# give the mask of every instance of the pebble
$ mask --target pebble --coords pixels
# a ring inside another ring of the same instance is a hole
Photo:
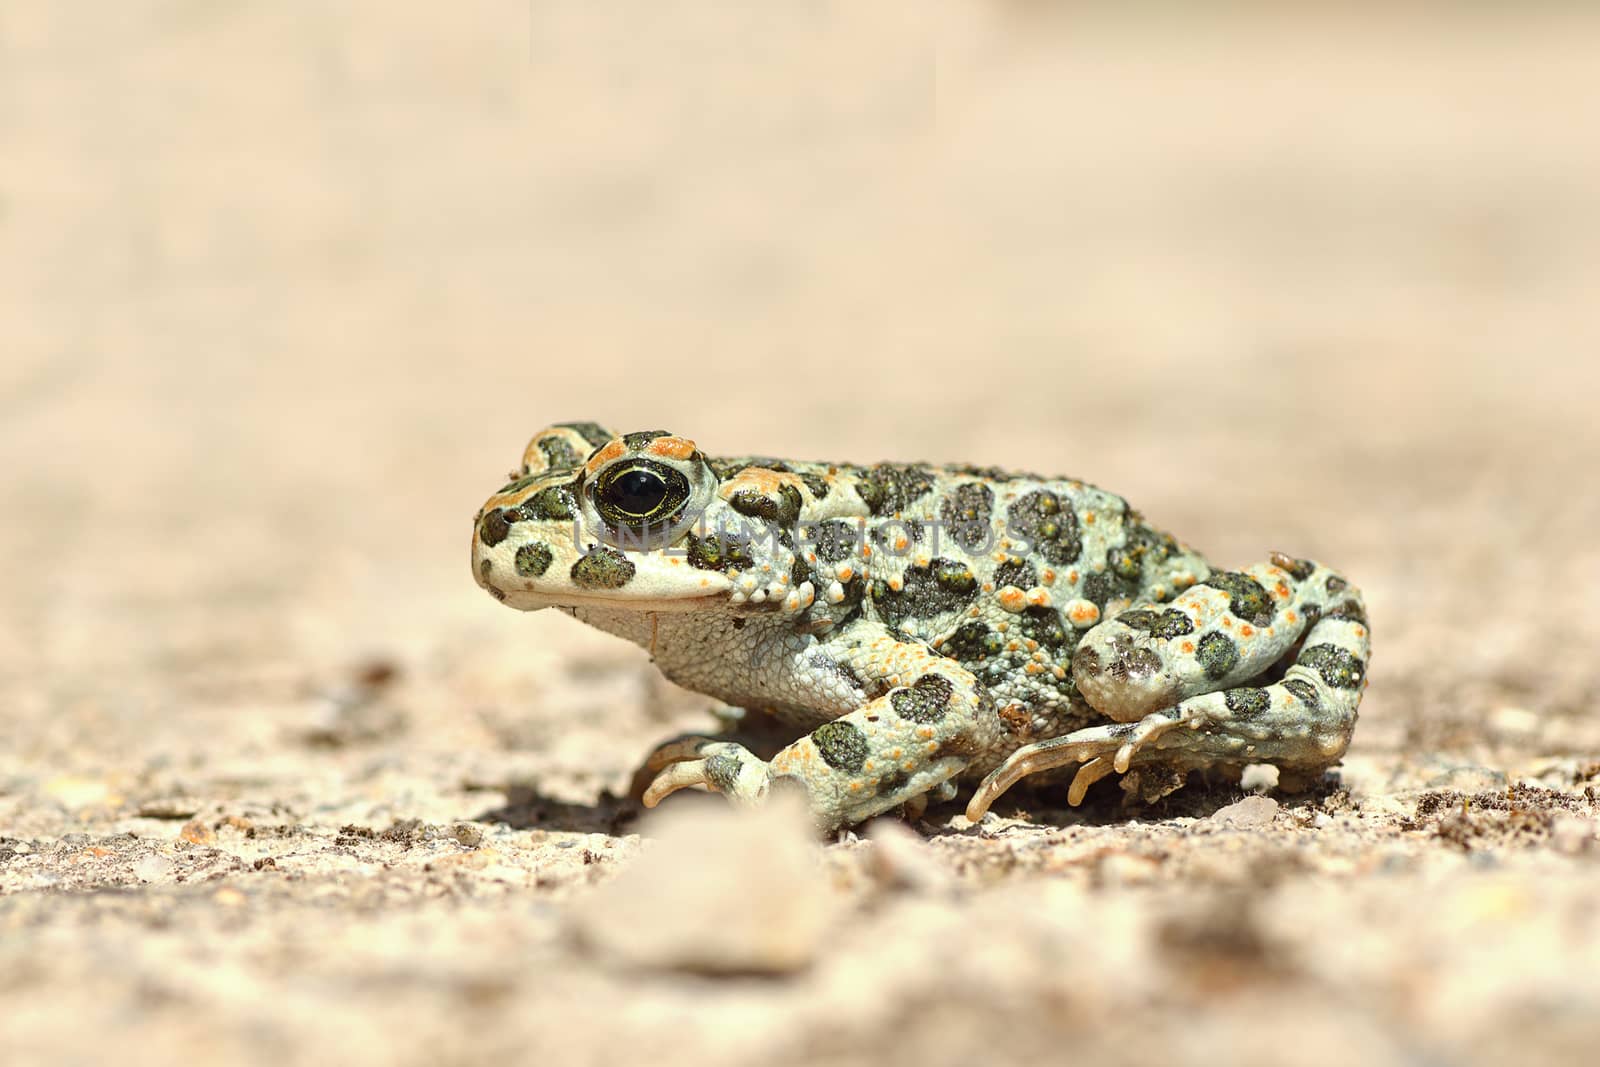
[[[1550,838],[1552,846],[1556,851],[1571,855],[1576,854],[1594,847],[1596,834],[1596,825],[1593,820],[1573,815],[1561,815],[1554,820],[1550,829]]]
[[[572,932],[595,953],[623,967],[714,974],[781,974],[805,968],[824,944],[839,901],[823,873],[815,834],[803,810],[775,796],[754,812],[682,802],[649,818],[640,828],[649,843],[641,856],[576,906],[570,916]]]
[[[135,866],[133,872],[136,877],[145,882],[154,882],[162,880],[170,876],[176,870],[176,864],[171,860],[159,855],[152,854],[142,857]]]
[[[1277,801],[1269,797],[1257,795],[1246,797],[1213,813],[1207,821],[1215,825],[1243,829],[1263,827],[1271,824],[1280,807]]]
[[[902,822],[891,818],[880,818],[872,821],[866,829],[870,845],[866,852],[864,868],[875,883],[883,888],[929,891],[941,891],[952,887],[953,879],[949,871],[936,860],[927,842]]]

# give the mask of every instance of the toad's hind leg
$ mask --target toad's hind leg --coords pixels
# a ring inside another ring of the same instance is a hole
[[[1167,769],[1177,783],[1187,771],[1219,765],[1274,764],[1298,778],[1314,774],[1337,762],[1348,746],[1365,680],[1370,636],[1360,593],[1340,576],[1312,563],[1274,554],[1272,561],[1240,573],[1216,573],[1166,606],[1135,607],[1087,633],[1074,660],[1074,679],[1090,704],[1114,721],[1024,747],[1015,752],[980,785],[967,810],[975,822],[1002,792],[1024,776],[1071,764],[1081,764],[1067,797],[1076,806],[1094,780],[1140,765]],[[1304,636],[1302,645],[1280,679],[1274,680],[1275,666]]]

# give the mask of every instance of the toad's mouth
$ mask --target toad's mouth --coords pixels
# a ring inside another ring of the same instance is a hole
[[[672,596],[655,596],[621,589],[609,594],[597,594],[560,591],[544,592],[505,590],[504,604],[517,610],[532,611],[546,608],[571,609],[595,609],[643,614],[654,613],[683,613],[712,610],[725,601],[729,586],[714,586],[691,594]]]

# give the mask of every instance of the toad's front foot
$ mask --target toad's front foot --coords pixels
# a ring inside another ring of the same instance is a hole
[[[740,744],[706,738],[682,740],[674,746],[665,746],[652,756],[652,762],[666,763],[643,793],[642,801],[645,806],[653,808],[665,797],[681,789],[698,786],[720,793],[741,806],[755,806],[766,798],[772,778],[769,765]]]

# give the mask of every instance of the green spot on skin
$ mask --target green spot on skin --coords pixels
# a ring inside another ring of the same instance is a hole
[[[858,471],[857,491],[873,515],[892,515],[902,511],[933,488],[932,472],[927,467],[882,464]]]
[[[1302,651],[1297,661],[1299,665],[1316,670],[1329,687],[1345,689],[1359,689],[1364,679],[1365,665],[1363,661],[1345,649],[1329,644],[1324,644],[1307,648]]]
[[[539,542],[531,542],[518,548],[514,560],[515,569],[518,575],[525,578],[534,578],[543,575],[553,560],[553,554],[547,546]]]
[[[862,528],[859,524],[840,520],[830,520],[805,527],[801,532],[803,541],[816,555],[819,560],[825,563],[836,563],[852,556],[860,551],[862,540]]]
[[[930,724],[941,720],[945,715],[954,690],[951,682],[942,676],[930,674],[919,677],[911,687],[892,690],[889,700],[897,715],[904,719],[923,724]]]
[[[714,533],[703,538],[689,534],[687,546],[687,557],[691,565],[699,569],[723,572],[753,565],[754,559],[750,552],[750,545],[748,541],[732,536],[725,539]],[[796,578],[793,583],[797,586],[802,579]]]
[[[575,468],[582,463],[583,458],[569,442],[562,437],[550,436],[539,440],[538,447],[543,454],[549,469],[556,470]]]
[[[779,487],[772,496],[753,489],[740,489],[729,498],[729,506],[741,514],[785,527],[793,526],[798,520],[802,504],[802,500],[798,488],[786,484]]]
[[[1314,710],[1320,708],[1320,699],[1313,684],[1303,679],[1289,679],[1282,682],[1283,688],[1292,694],[1302,703]]]
[[[1193,621],[1183,612],[1173,608],[1162,612],[1145,609],[1139,609],[1124,612],[1116,617],[1116,621],[1145,632],[1158,639],[1170,639],[1192,633],[1194,629]]]
[[[633,578],[636,568],[621,552],[607,546],[595,546],[574,564],[570,572],[571,578],[579,587],[589,589],[615,589],[625,585]]]
[[[976,662],[1001,653],[1005,647],[1005,639],[982,622],[974,620],[963,624],[942,645],[941,650],[944,655],[962,662]]]
[[[571,520],[575,515],[570,485],[557,485],[545,488],[524,502],[522,509],[527,518],[538,520]]]
[[[1007,510],[1007,533],[1025,541],[1051,564],[1062,565],[1077,561],[1081,554],[1082,546],[1076,514],[1070,507],[1064,507],[1056,493],[1039,490],[1027,494],[1015,501]]]
[[[1197,649],[1197,658],[1208,677],[1215,680],[1226,676],[1238,665],[1240,657],[1238,649],[1233,640],[1218,631],[1205,634],[1199,641]]]
[[[961,484],[941,502],[940,519],[947,533],[956,543],[969,552],[975,551],[993,538],[989,526],[994,498],[993,490],[981,483],[974,482]]]
[[[510,523],[503,509],[496,508],[487,513],[483,518],[479,527],[479,539],[486,547],[494,547],[501,543],[509,533]]]
[[[834,769],[850,773],[859,772],[864,765],[868,752],[868,742],[863,732],[852,723],[836,719],[819,727],[811,733],[811,737],[823,759]]]
[[[1229,609],[1237,618],[1257,626],[1269,626],[1275,617],[1276,606],[1267,592],[1259,583],[1247,575],[1235,572],[1217,572],[1208,577],[1202,584],[1225,592],[1229,598]]]
[[[1225,694],[1225,703],[1229,710],[1237,714],[1245,716],[1261,714],[1270,708],[1270,697],[1265,689],[1250,687],[1244,687],[1228,690]]]

